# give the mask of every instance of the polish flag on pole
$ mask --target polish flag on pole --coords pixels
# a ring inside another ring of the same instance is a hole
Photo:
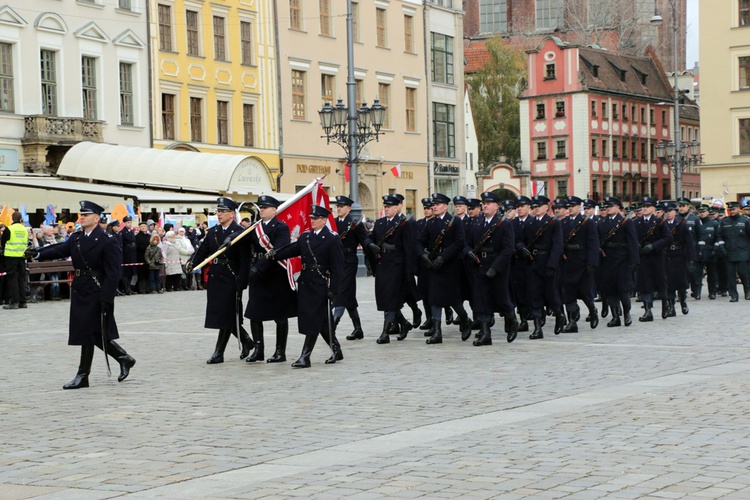
[[[348,163],[346,163],[345,168],[345,180],[346,182],[350,182],[350,167]]]
[[[397,165],[391,168],[391,170],[392,174],[396,177],[401,177],[401,164],[397,164]]]
[[[165,221],[163,209],[162,209],[160,213],[160,216],[158,222],[158,226],[163,228],[164,226]]]

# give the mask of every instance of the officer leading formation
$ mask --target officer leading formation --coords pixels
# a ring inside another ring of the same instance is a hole
[[[216,346],[207,364],[221,364],[231,335],[237,337],[241,359],[253,364],[265,360],[264,322],[273,321],[276,326],[275,350],[266,363],[285,362],[289,318],[297,316],[299,332],[305,336],[302,352],[292,367],[307,369],[319,334],[332,350],[326,365],[345,359],[335,330],[347,312],[354,330],[345,339],[352,341],[366,338],[356,300],[357,250],[362,247],[373,271],[376,305],[385,318],[376,344],[388,344],[392,335],[403,341],[414,327],[424,330],[428,346],[444,343],[443,312],[446,326],[455,321],[461,341],[467,341],[477,329],[473,346],[491,346],[495,313],[501,317],[508,344],[533,324],[530,340],[543,339],[547,317],[552,316],[554,334],[578,332],[582,314],[579,301],[586,307],[588,328],[597,329],[600,319],[612,315],[606,327],[631,326],[632,299],[642,303],[641,323],[688,314],[687,294],[701,301],[704,271],[710,300],[729,295],[731,302],[739,302],[736,277],[742,282],[745,300],[750,300],[750,214],[742,214],[738,203],[729,201],[727,217],[717,207],[701,206],[695,212],[689,200],[659,201],[647,196],[626,211],[618,198],[606,197],[599,206],[595,201],[571,196],[551,200],[542,195],[501,201],[495,193],[484,192],[480,199],[450,198],[438,192],[421,200],[425,217],[416,221],[402,213],[404,198],[396,193],[383,196],[383,214],[368,233],[365,223],[350,216],[352,200],[342,195],[336,198],[335,232],[326,227],[331,211],[313,204],[309,214],[312,228],[293,241],[288,226],[276,216],[280,202],[271,196],[258,197],[259,219],[254,225],[235,223],[238,204],[226,196],[217,199],[217,225],[209,229],[185,269],[209,261],[205,328],[219,329]],[[80,229],[63,243],[37,249],[25,248],[27,237],[18,212],[2,238],[7,263],[71,257],[75,272],[72,289],[69,345],[81,345],[79,372],[64,389],[88,387],[95,345],[120,364],[119,382],[127,378],[136,361],[115,340],[119,337],[114,315],[114,300],[121,277],[121,263],[140,261],[138,235],[131,237],[132,220],[125,220],[126,235],[119,232],[119,221],[103,222],[101,206],[89,201],[80,202]],[[288,258],[301,257],[302,268],[295,287]],[[244,315],[250,321],[252,337],[243,329],[242,293],[247,288],[249,300]],[[12,294],[6,310],[26,307],[19,294]],[[405,304],[412,308],[413,322],[409,322],[401,312]],[[457,207],[455,216],[447,212],[450,201]],[[656,300],[661,301],[660,315],[652,310]],[[421,325],[421,299],[426,321]],[[9,287],[14,291],[12,268]],[[594,301],[601,300],[601,314]]]

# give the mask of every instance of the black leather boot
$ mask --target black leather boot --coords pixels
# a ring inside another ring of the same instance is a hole
[[[384,321],[383,330],[379,337],[376,341],[377,344],[385,344],[390,343],[389,332],[389,331],[392,327],[393,323],[385,322]]]
[[[608,314],[609,310],[609,307],[608,302],[606,298],[602,297],[602,302],[601,300],[602,306],[601,318],[606,318]]]
[[[472,342],[474,346],[479,346],[492,345],[491,332],[489,322],[481,321],[480,324],[480,337]]]
[[[273,363],[284,362],[286,361],[286,357],[285,353],[287,344],[288,334],[288,320],[285,320],[278,323],[276,327],[276,349],[273,355],[267,359],[267,363]]]
[[[639,319],[640,322],[652,322],[653,320],[652,303],[648,301],[644,301],[643,303],[645,311],[643,315]]]
[[[426,344],[442,344],[442,335],[441,326],[440,322],[433,320],[434,323],[431,331],[433,332],[431,336],[426,340]]]
[[[416,303],[413,305],[411,305],[413,316],[413,320],[411,323],[412,327],[416,327],[421,324],[422,317],[422,313],[418,306],[417,307]]]
[[[398,321],[390,323],[389,322],[388,331],[388,335],[397,335],[400,333],[400,329]]]
[[[433,324],[432,320],[432,316],[431,307],[426,301],[423,301],[423,305],[425,310],[425,322],[418,328],[421,330],[427,330],[431,329]]]
[[[687,296],[686,291],[682,290],[678,292],[679,301],[681,306],[681,311],[683,315],[687,315],[689,312],[689,308],[687,302]]]
[[[619,327],[622,325],[621,320],[621,310],[618,303],[618,305],[612,305],[612,318],[607,324],[608,327]]]
[[[533,320],[535,329],[529,337],[529,339],[534,340],[539,339],[543,339],[543,333],[542,328],[543,324],[542,321],[542,317],[534,317]]]
[[[445,308],[446,322],[447,326],[448,325],[453,323],[454,316],[452,308],[448,307],[449,308]]]
[[[94,352],[95,345],[87,345],[85,346],[81,346],[81,354],[78,372],[73,380],[63,386],[63,389],[76,389],[89,387],[89,382],[88,377],[90,373]]]
[[[525,311],[519,311],[520,316],[520,320],[518,330],[518,332],[528,332],[529,330],[529,325],[526,313]]]
[[[598,311],[595,306],[592,306],[589,310],[589,315],[587,318],[587,322],[589,322],[591,329],[596,329],[599,323],[599,315]]]
[[[554,331],[555,335],[557,335],[562,332],[566,324],[566,319],[565,314],[558,310],[558,311],[554,313],[555,321]]]
[[[224,362],[224,352],[226,348],[228,342],[231,335],[231,330],[227,329],[220,329],[218,335],[215,350],[211,357],[207,360],[207,364],[218,364]]]
[[[120,364],[120,374],[118,377],[118,382],[122,382],[128,377],[130,369],[136,364],[136,360],[131,356],[118,344],[114,341],[109,341],[107,344],[107,354],[114,358]]]
[[[471,335],[472,325],[472,320],[468,316],[468,314],[464,313],[458,316],[459,323],[459,327],[461,334],[461,340],[465,341],[469,339]]]
[[[361,321],[358,315],[357,317],[352,317],[352,321],[353,323],[354,329],[351,334],[346,337],[346,340],[355,340],[364,338],[364,334],[361,325]]]
[[[504,320],[504,328],[507,335],[507,342],[510,343],[514,341],[517,337],[519,329],[519,324],[514,312],[510,311],[512,312],[506,314]],[[493,325],[490,323],[490,327]]]
[[[675,303],[675,299],[669,299],[669,308],[668,317],[676,317]]]
[[[250,321],[251,333],[255,344],[253,352],[244,360],[249,363],[265,360],[264,351],[264,336],[263,323],[259,321]]]
[[[311,366],[310,357],[314,348],[318,335],[306,335],[305,340],[303,346],[302,352],[298,360],[294,362],[291,366],[294,368],[308,368]]]
[[[563,327],[562,332],[567,333],[577,333],[578,331],[577,323],[576,322],[573,318],[572,310],[569,310],[567,315],[568,319],[568,323]]]
[[[253,348],[255,344],[247,332],[244,327],[240,326],[240,340],[242,347],[239,359],[245,359]]]
[[[669,312],[670,308],[668,299],[666,297],[661,300],[662,307],[662,311],[661,315],[663,319],[665,319],[669,316]]]
[[[344,359],[340,344],[337,339],[334,331],[333,335],[330,335],[326,332],[322,332],[321,335],[326,343],[331,347],[332,353],[330,357],[325,361],[325,364],[333,364]]]
[[[405,339],[412,328],[412,324],[409,322],[402,316],[399,320],[400,332],[397,338],[398,341],[401,341]]]

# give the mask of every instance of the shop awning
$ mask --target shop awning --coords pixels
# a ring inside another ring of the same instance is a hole
[[[215,210],[217,195],[199,193],[177,192],[81,182],[65,180],[58,177],[42,176],[8,176],[0,175],[0,206],[19,207],[23,204],[28,212],[38,209],[45,209],[48,204],[52,204],[58,212],[65,209],[77,214],[80,199],[88,199],[102,205],[107,213],[117,204],[140,203],[141,212],[149,212],[153,209],[160,212],[186,213],[189,209],[194,213],[202,213],[204,209]]]
[[[155,149],[86,142],[82,142],[73,146],[64,156],[57,173],[59,177],[101,181],[108,183],[134,186],[179,189],[212,193],[246,195],[273,192],[272,177],[266,165],[258,158],[250,156]]]

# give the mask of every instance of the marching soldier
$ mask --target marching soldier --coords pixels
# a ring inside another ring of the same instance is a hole
[[[421,330],[430,330],[433,326],[431,307],[427,299],[429,291],[429,273],[423,262],[419,261],[418,264],[419,268],[418,273],[418,289],[421,296],[426,318],[425,323],[418,328]],[[428,220],[433,217],[433,204],[431,198],[428,197],[421,200],[425,217],[416,221],[417,235],[420,234]]]
[[[576,300],[581,299],[589,311],[587,320],[593,330],[598,326],[598,313],[594,301],[594,283],[595,271],[598,266],[600,249],[598,231],[595,223],[581,213],[583,200],[575,196],[568,196],[568,203],[569,217],[563,225],[563,245],[564,257],[562,265],[562,295],[568,318],[568,322],[562,330],[566,333],[573,333],[578,331],[577,322],[580,318],[580,308]]]
[[[239,337],[242,347],[239,359],[246,359],[254,345],[244,328],[237,324],[241,323],[242,301],[238,295],[246,284],[240,278],[242,250],[240,245],[230,245],[223,254],[211,261],[207,289],[207,304],[204,328],[219,329],[215,350],[206,364],[218,364],[224,362],[224,352],[231,336]],[[206,236],[186,266],[186,274],[189,274],[195,264],[201,262],[231,241],[230,236],[242,230],[241,226],[235,221],[235,214],[238,204],[228,197],[218,197],[217,202],[217,213],[218,223],[207,231]]]
[[[132,226],[132,217],[128,215],[123,218],[124,227],[120,234],[122,235],[122,241],[123,263],[128,265],[124,266],[122,273],[123,277],[121,281],[123,285],[123,290],[126,295],[130,295],[133,293],[131,289],[131,281],[133,276],[136,275],[136,267],[131,264],[137,263],[137,255],[135,235]]]
[[[621,314],[626,327],[632,324],[631,313],[631,294],[633,290],[632,273],[637,267],[639,263],[638,242],[633,221],[623,217],[621,213],[622,205],[621,201],[614,197],[605,197],[602,205],[607,213],[598,225],[600,244],[602,251],[600,292],[607,301],[612,312],[612,319],[607,323],[607,327],[618,327],[622,325]]]
[[[374,255],[375,281],[375,294],[377,310],[385,312],[383,330],[376,342],[380,344],[390,343],[389,332],[398,320],[400,324],[400,333],[396,340],[403,340],[407,335],[412,325],[408,323],[400,312],[405,300],[407,277],[416,275],[416,223],[399,212],[401,203],[397,196],[391,194],[383,196],[385,216],[377,220],[367,240],[367,248]]]
[[[309,368],[311,364],[310,358],[319,334],[332,349],[332,354],[324,363],[331,364],[343,360],[342,349],[335,335],[332,316],[331,306],[341,289],[341,282],[344,272],[344,257],[341,239],[327,228],[326,221],[331,212],[322,206],[312,205],[311,210],[311,230],[302,234],[297,241],[277,250],[272,250],[267,253],[267,258],[273,260],[282,260],[297,256],[302,258],[302,271],[298,279],[299,292],[299,305],[298,326],[299,332],[305,336],[302,352],[298,360],[290,366],[296,368]]]
[[[459,283],[461,300],[462,304],[468,301],[470,309],[472,306],[471,302],[472,298],[472,286],[469,280],[469,273],[467,267],[469,263],[465,256],[468,249],[465,248],[462,255],[462,264],[460,267],[459,276],[460,274]],[[468,198],[459,195],[453,198],[455,216],[459,219],[462,224],[464,237],[469,233],[473,220],[468,213]]]
[[[286,223],[275,217],[280,202],[271,196],[260,195],[256,204],[259,208],[260,224],[240,242],[242,261],[238,286],[240,290],[249,289],[248,303],[244,316],[250,320],[251,333],[255,347],[252,353],[246,357],[246,362],[251,363],[265,359],[263,322],[273,320],[276,325],[276,346],[274,354],[265,361],[269,363],[284,362],[288,336],[288,318],[297,316],[297,296],[284,265],[266,260],[265,255],[269,250],[280,248],[289,244],[291,240],[290,230]]]
[[[518,322],[514,312],[514,306],[510,296],[510,261],[515,252],[515,239],[513,227],[498,213],[500,199],[495,193],[486,192],[481,194],[483,215],[470,228],[466,243],[471,250],[467,254],[471,263],[470,269],[473,274],[471,281],[475,290],[473,307],[476,318],[480,324],[480,336],[473,342],[474,346],[491,345],[491,321],[496,311],[505,317],[505,329],[509,343],[516,339],[518,328]]]
[[[356,280],[359,264],[357,250],[360,245],[364,248],[366,246],[367,232],[365,228],[359,221],[355,221],[350,214],[354,201],[345,196],[337,196],[335,201],[337,209],[336,230],[342,243],[344,258],[344,273],[341,279],[340,289],[334,302],[334,312],[333,317],[335,326],[339,323],[346,309],[352,321],[354,329],[351,334],[346,337],[347,340],[363,339],[364,335],[358,310],[358,303],[356,297]]]
[[[477,220],[482,213],[482,200],[475,198],[469,198],[467,204],[467,212],[469,216],[472,220]]]
[[[715,201],[713,205],[709,209],[709,217],[717,223],[717,237],[715,249],[717,273],[717,294],[723,297],[728,297],[729,280],[728,275],[728,268],[725,254],[718,244],[718,227],[724,217],[724,206],[717,206]]]
[[[667,319],[670,310],[670,306],[667,295],[667,287],[665,261],[665,250],[672,242],[672,236],[664,219],[658,219],[654,214],[657,203],[655,199],[648,197],[644,197],[642,203],[642,216],[635,220],[636,232],[639,244],[640,262],[637,275],[637,286],[645,311],[639,322],[653,322],[653,310],[654,292],[658,292],[662,303],[662,318]]]
[[[442,307],[450,307],[456,311],[463,342],[471,336],[471,321],[462,304],[460,289],[460,275],[465,242],[462,223],[458,217],[451,217],[446,210],[451,198],[436,192],[432,197],[434,217],[427,222],[418,239],[418,249],[422,260],[429,273],[429,289],[428,300],[432,307],[433,327],[430,331],[431,335],[426,344],[442,344]]]
[[[678,198],[678,213],[675,220],[679,223],[685,220],[685,225],[691,238],[693,249],[693,253],[697,256],[698,244],[704,238],[703,231],[703,227],[698,216],[691,212],[693,207],[688,198]],[[689,266],[688,275],[691,292],[691,296],[697,300],[700,300],[701,296],[695,292],[701,287],[702,279],[702,274],[698,276],[699,266],[693,264]]]
[[[519,320],[519,332],[527,332],[529,329],[528,320],[530,313],[530,307],[527,280],[530,267],[530,262],[526,255],[522,255],[524,248],[524,242],[526,237],[527,227],[531,221],[530,212],[530,206],[531,200],[525,196],[518,196],[515,201],[515,215],[512,219],[515,237],[517,253],[512,262],[511,271],[512,288],[515,293],[515,304],[518,312]],[[503,203],[507,211],[511,210],[511,204]]]
[[[534,211],[534,216],[527,227],[522,249],[522,259],[526,258],[530,263],[528,278],[528,285],[530,306],[535,328],[529,338],[533,340],[538,339],[543,339],[543,331],[545,306],[552,311],[556,319],[554,329],[556,335],[560,333],[565,325],[565,317],[562,311],[561,299],[559,293],[559,267],[563,252],[562,226],[560,222],[548,215],[550,199],[546,197],[539,195],[531,198],[531,206]]]
[[[68,240],[62,243],[28,251],[31,256],[43,261],[70,257],[75,269],[75,275],[71,287],[71,298],[68,345],[81,345],[81,354],[78,372],[72,381],[64,385],[62,389],[76,389],[89,387],[89,379],[95,346],[117,361],[121,367],[118,382],[124,381],[137,361],[114,341],[120,337],[114,316],[114,300],[120,276],[122,257],[121,248],[116,239],[109,237],[99,226],[100,215],[104,210],[100,205],[89,201],[81,201],[79,213],[82,230],[71,234]]]
[[[748,260],[750,256],[750,218],[743,216],[740,212],[739,202],[728,202],[729,216],[722,219],[719,225],[717,249],[726,260],[728,291],[731,298],[729,302],[737,302],[739,297],[736,285],[736,277],[738,274],[743,285],[746,300],[750,300],[750,273],[748,269]]]
[[[678,208],[676,203],[670,202],[664,204],[666,225],[672,236],[672,241],[665,251],[667,274],[667,288],[670,305],[669,316],[675,316],[675,291],[680,302],[682,314],[688,314],[689,310],[687,303],[687,290],[689,286],[688,275],[695,266],[695,246],[688,230],[688,218],[683,218],[680,222],[676,217]]]
[[[703,233],[703,240],[698,243],[697,263],[701,277],[705,268],[709,297],[710,300],[715,300],[717,293],[717,285],[718,275],[716,263],[716,239],[718,235],[718,223],[709,216],[710,207],[706,205],[701,205],[698,211]],[[697,293],[699,298],[702,291],[699,286]]]

